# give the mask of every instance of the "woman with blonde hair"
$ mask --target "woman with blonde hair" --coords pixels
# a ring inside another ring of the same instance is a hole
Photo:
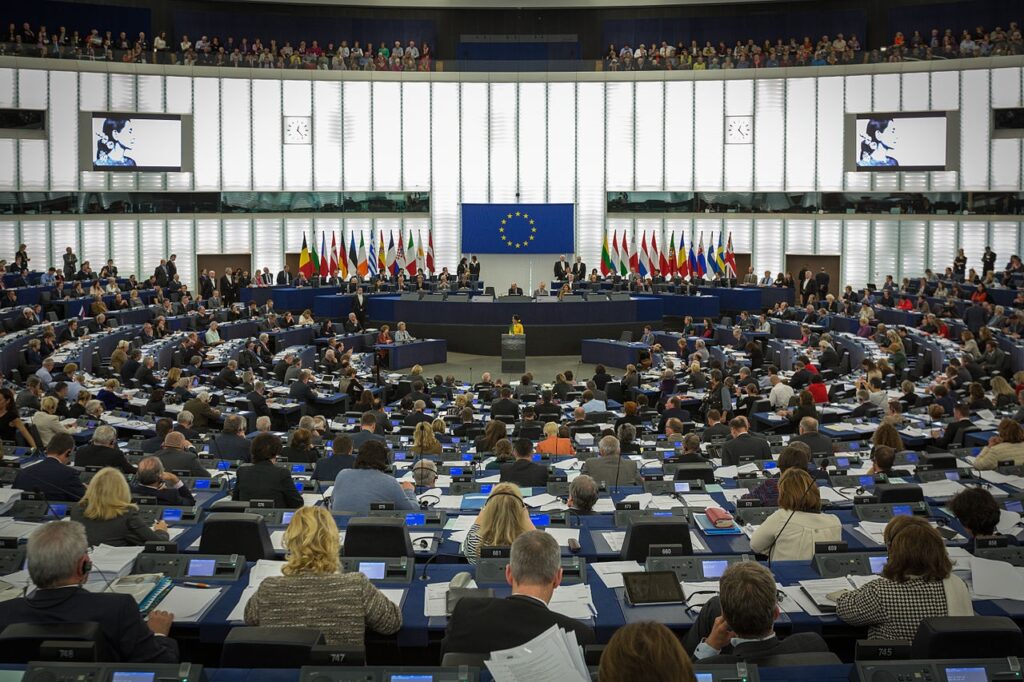
[[[128,352],[130,345],[127,340],[121,340],[118,343],[110,358],[110,367],[115,374],[120,375],[122,367],[128,361]]]
[[[46,447],[54,435],[59,433],[70,434],[69,430],[62,424],[60,418],[56,413],[60,401],[50,394],[42,398],[40,402],[40,408],[31,418],[32,425],[36,427],[42,441],[42,446]]]
[[[1006,379],[999,375],[997,375],[992,378],[990,386],[995,400],[995,405],[996,409],[1002,409],[1014,405],[1017,401],[1017,394]]]
[[[178,382],[182,377],[182,371],[180,367],[173,367],[168,369],[164,385],[165,391],[173,391],[173,390]]]
[[[982,353],[972,332],[968,330],[964,330],[961,334],[961,339],[963,346],[963,352],[969,355],[975,362],[981,358]]]
[[[442,447],[436,437],[430,422],[422,421],[416,424],[413,435],[413,445],[411,450],[416,456],[433,455],[441,455]]]
[[[522,497],[518,486],[511,483],[499,483],[493,487],[485,505],[469,530],[462,550],[470,564],[476,564],[479,557],[479,547],[504,546],[511,546],[512,542],[523,533],[535,529],[530,518],[529,510]]]
[[[169,541],[166,521],[158,520],[152,528],[148,527],[140,514],[137,506],[131,502],[131,492],[124,474],[116,468],[107,467],[100,470],[89,482],[85,494],[76,506],[72,508],[71,518],[85,525],[89,545],[96,546],[103,544],[114,546],[141,546],[150,541]]]
[[[535,451],[539,454],[556,455],[574,455],[575,453],[573,444],[568,431],[568,427],[563,427],[557,423],[552,421],[544,424],[543,430],[544,438],[538,443]]]
[[[316,324],[313,315],[312,311],[309,309],[305,309],[301,314],[297,324],[302,325],[312,325]]]
[[[322,632],[328,645],[361,647],[364,643],[364,632],[368,629],[386,636],[397,632],[402,626],[402,611],[378,590],[361,572],[342,573],[339,556],[340,544],[337,524],[325,507],[303,507],[295,511],[285,532],[283,542],[286,552],[286,559],[280,575],[266,578],[246,605],[244,618],[246,625],[292,627],[301,626],[315,628]]]

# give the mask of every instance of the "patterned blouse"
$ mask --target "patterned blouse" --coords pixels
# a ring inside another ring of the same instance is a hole
[[[318,627],[323,633],[327,644],[363,646],[365,628],[386,635],[396,633],[402,627],[402,615],[400,609],[386,597],[361,573],[277,576],[264,579],[244,609],[246,625],[282,627]]]
[[[837,615],[850,625],[868,625],[868,638],[892,640],[913,640],[922,620],[929,617],[971,615],[959,612],[960,608],[950,608],[946,594],[946,582],[951,581],[950,589],[957,593],[961,592],[969,607],[970,599],[963,581],[954,575],[944,581],[917,579],[911,579],[901,583],[881,577],[856,590],[844,593],[836,599]]]

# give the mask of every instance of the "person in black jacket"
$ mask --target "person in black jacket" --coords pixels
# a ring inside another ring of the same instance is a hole
[[[265,385],[258,381],[253,384],[253,389],[245,396],[252,406],[252,410],[256,417],[265,416],[271,416],[271,411],[265,396]]]
[[[153,497],[157,499],[157,504],[169,506],[192,506],[196,504],[194,497],[188,487],[175,474],[165,471],[162,462],[156,457],[150,456],[142,459],[139,463],[138,470],[131,489],[133,495]]]
[[[328,457],[317,460],[312,476],[316,480],[334,481],[341,470],[352,468],[355,462],[355,458],[352,454],[353,449],[352,440],[348,435],[340,434],[334,440],[332,446],[332,454]]]
[[[664,432],[668,420],[673,418],[678,419],[683,422],[687,422],[691,420],[691,416],[689,412],[681,407],[681,402],[678,396],[672,396],[665,402],[665,409],[662,411],[658,427],[658,432]]]
[[[756,664],[763,658],[792,654],[829,651],[827,645],[820,635],[808,632],[790,635],[783,640],[774,634],[774,622],[780,614],[774,577],[769,569],[755,562],[731,564],[723,573],[719,581],[720,595],[712,598],[703,608],[696,622],[684,639],[684,647],[696,661],[709,664],[743,661]]]
[[[512,390],[508,387],[503,387],[500,392],[500,399],[494,400],[491,404],[491,414],[492,418],[502,416],[511,417],[518,421],[520,403],[512,399]]]
[[[928,447],[928,451],[944,451],[951,446],[958,447],[963,444],[963,431],[975,428],[969,418],[970,414],[970,408],[965,403],[957,403],[954,409],[954,421],[947,425],[944,431],[933,430],[934,445]]]
[[[303,499],[295,486],[288,469],[277,466],[277,458],[282,449],[281,439],[271,434],[260,434],[252,440],[252,456],[253,464],[240,467],[237,473],[237,482],[232,494],[232,499],[244,501],[255,499],[268,499],[273,500],[275,508],[295,509],[303,506]]]
[[[245,421],[240,415],[229,415],[225,417],[222,431],[213,438],[208,449],[210,454],[218,459],[238,460],[249,462],[251,458],[251,442],[245,438]]]
[[[177,663],[179,659],[177,643],[168,636],[174,617],[165,611],[153,610],[144,621],[131,594],[95,593],[80,587],[86,582],[91,565],[85,529],[79,522],[54,522],[42,525],[30,535],[27,546],[29,574],[37,589],[31,596],[6,601],[0,612],[0,630],[17,623],[79,623],[86,619],[100,626],[111,660],[136,663]]]
[[[311,371],[307,369],[300,370],[299,378],[292,383],[289,389],[289,398],[296,401],[301,406],[310,407],[319,395],[311,385],[315,380]]]
[[[101,425],[95,430],[90,444],[77,449],[74,460],[76,467],[98,466],[116,468],[126,474],[135,474],[135,467],[131,465],[124,454],[117,446],[117,436],[115,427],[107,425]]]
[[[40,462],[19,468],[12,487],[21,490],[41,493],[47,501],[78,501],[85,493],[85,487],[81,480],[78,470],[70,466],[71,456],[75,449],[73,437],[69,434],[57,433],[51,439],[46,448],[46,455]]]
[[[522,534],[512,543],[507,576],[513,592],[509,598],[467,598],[459,600],[450,616],[442,646],[442,653],[488,653],[497,649],[520,646],[555,625],[575,634],[578,643],[583,646],[595,642],[594,630],[577,620],[549,610],[548,604],[562,577],[558,543],[553,537],[542,531],[533,530]]]
[[[514,483],[522,487],[542,487],[547,485],[548,473],[547,467],[531,461],[533,450],[533,442],[526,438],[519,438],[514,442],[515,461],[501,466],[500,481]]]
[[[772,460],[771,449],[767,440],[749,433],[748,424],[746,417],[740,416],[729,420],[729,426],[732,438],[723,444],[721,458],[723,466],[738,465],[745,461],[756,460]]]

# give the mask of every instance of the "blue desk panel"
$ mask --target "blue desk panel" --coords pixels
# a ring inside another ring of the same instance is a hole
[[[670,294],[655,294],[663,303],[663,315],[680,317],[691,316],[696,319],[701,319],[707,317],[716,318],[720,317],[720,301],[718,297],[712,296],[690,296]]]
[[[648,348],[645,344],[635,342],[631,343],[605,339],[584,339],[581,343],[581,362],[589,364],[602,364],[617,368],[625,368],[628,364],[637,364],[639,352]]]
[[[519,314],[529,334],[530,325],[581,325],[620,322],[624,325],[640,321],[661,321],[663,308],[661,301],[654,297],[639,297],[626,301],[601,301],[559,302],[555,300],[543,301],[504,302],[478,298],[465,302],[403,301],[396,297],[384,297],[372,300],[369,305],[371,318],[400,320],[410,323],[496,325],[508,325],[513,314]],[[389,300],[393,307],[391,317],[377,317],[377,311],[384,312],[385,308],[375,307]]]
[[[442,339],[418,340],[412,343],[396,344],[389,344],[385,346],[379,346],[379,348],[386,348],[388,352],[388,369],[396,369],[410,367],[417,365],[444,364],[447,360],[447,342]]]

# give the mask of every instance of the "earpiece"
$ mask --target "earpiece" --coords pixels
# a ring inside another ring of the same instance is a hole
[[[93,565],[90,559],[87,556],[82,562],[81,570],[83,574],[88,574],[93,569]]]

